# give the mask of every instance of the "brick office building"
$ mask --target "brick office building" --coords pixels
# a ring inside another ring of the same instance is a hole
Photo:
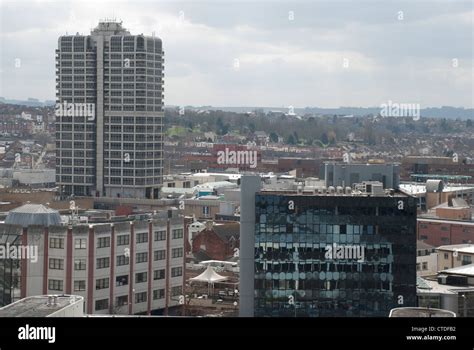
[[[436,247],[444,245],[459,244],[466,244],[474,242],[474,222],[470,221],[462,221],[441,219],[429,218],[417,218],[417,239],[431,245]]]

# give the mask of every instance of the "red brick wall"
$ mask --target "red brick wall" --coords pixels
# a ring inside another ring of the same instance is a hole
[[[200,251],[202,245],[205,245],[205,249],[203,249],[210,258],[214,260],[225,260],[226,257],[233,254],[228,245],[220,239],[214,231],[210,230],[204,230],[197,235],[194,239],[192,245],[192,252],[196,253]]]
[[[458,244],[462,244],[469,243],[469,239],[474,244],[474,226],[470,225],[466,225],[461,222],[454,224],[433,221],[429,222],[423,221],[418,221],[417,226],[417,238],[427,243],[436,247],[443,245]],[[426,238],[421,236],[426,236]]]

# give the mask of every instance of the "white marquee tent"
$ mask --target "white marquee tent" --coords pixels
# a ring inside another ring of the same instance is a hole
[[[213,286],[215,282],[220,282],[228,279],[226,278],[228,277],[222,276],[216,273],[211,265],[208,265],[207,269],[202,273],[199,275],[195,277],[190,279],[191,282],[207,282],[208,284],[208,289],[211,285]]]
[[[222,276],[216,273],[211,265],[208,265],[207,269],[202,273],[199,275],[195,277],[190,279],[192,281],[202,282],[206,282],[212,284],[214,283],[223,281],[227,279],[227,277]]]

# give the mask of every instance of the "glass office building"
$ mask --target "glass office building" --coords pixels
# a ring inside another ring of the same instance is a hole
[[[351,317],[389,316],[391,308],[416,305],[416,206],[415,199],[398,192],[376,196],[365,194],[300,194],[285,192],[258,191],[255,195],[255,207],[254,316]]]

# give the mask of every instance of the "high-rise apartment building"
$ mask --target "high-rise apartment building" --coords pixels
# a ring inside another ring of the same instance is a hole
[[[162,41],[154,36],[132,35],[117,22],[101,22],[89,35],[66,35],[59,38],[56,53],[57,90],[56,121],[56,181],[63,195],[148,198],[157,198],[162,181],[163,143],[162,137],[163,117],[163,59]]]
[[[241,258],[240,316],[369,317],[388,317],[392,308],[416,305],[416,203],[413,197],[392,190],[372,192],[338,188],[303,188],[300,184],[296,189],[260,188],[260,177],[243,176],[241,186]]]

